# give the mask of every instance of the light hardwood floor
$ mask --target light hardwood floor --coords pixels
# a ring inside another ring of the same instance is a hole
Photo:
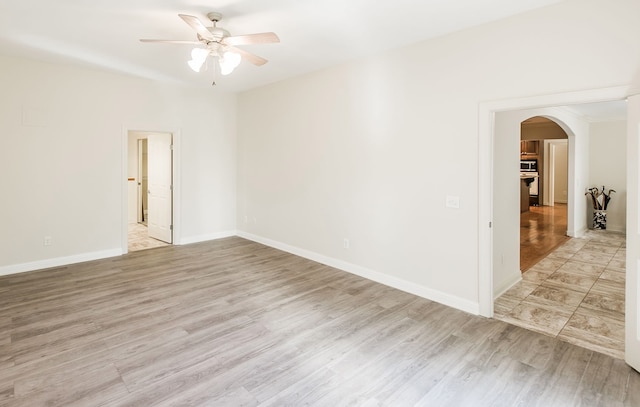
[[[520,215],[520,270],[524,272],[542,260],[551,252],[570,239],[566,234],[567,230],[567,205],[555,203],[555,206],[531,206],[528,212],[525,212]]]
[[[412,406],[640,406],[640,375],[618,359],[496,320],[474,316],[238,237],[191,245],[166,247],[130,253],[121,257],[40,271],[0,277],[0,406]]]

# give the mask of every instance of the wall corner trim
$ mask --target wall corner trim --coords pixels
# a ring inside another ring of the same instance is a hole
[[[259,236],[242,231],[238,231],[237,236],[305,258],[379,283],[450,307],[475,315],[479,315],[479,303],[474,302],[404,280],[351,263],[326,256],[280,242]]]

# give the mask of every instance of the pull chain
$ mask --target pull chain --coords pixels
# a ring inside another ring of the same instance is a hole
[[[213,60],[213,80],[211,86],[216,86],[216,81],[217,65],[219,65],[215,62],[217,62],[217,57],[214,57]]]

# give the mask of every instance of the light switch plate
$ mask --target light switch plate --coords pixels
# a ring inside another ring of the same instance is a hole
[[[446,198],[446,207],[451,208],[456,208],[456,209],[460,207],[460,197],[456,196],[451,196],[447,195]]]

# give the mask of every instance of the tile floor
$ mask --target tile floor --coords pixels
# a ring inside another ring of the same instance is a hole
[[[158,247],[166,246],[169,244],[149,237],[148,234],[147,226],[139,223],[128,223],[128,248],[129,252],[148,249]]]
[[[624,304],[626,247],[624,234],[605,231],[589,231],[584,238],[573,238],[559,247],[523,274],[522,280],[497,299],[494,304],[494,318],[560,339],[580,346],[618,358],[624,358]]]

